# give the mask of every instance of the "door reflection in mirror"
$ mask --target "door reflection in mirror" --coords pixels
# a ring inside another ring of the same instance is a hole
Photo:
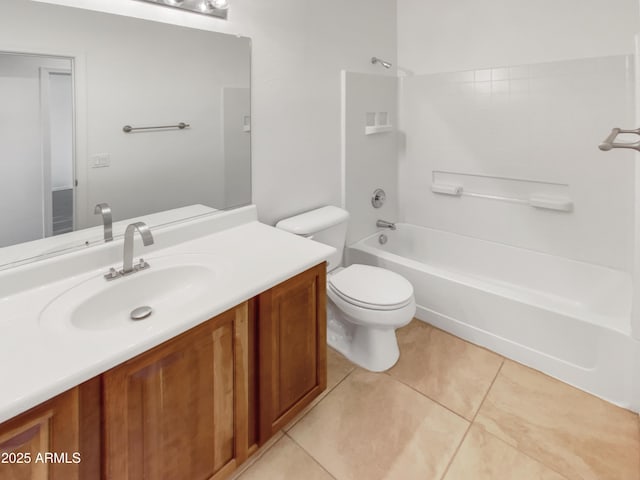
[[[72,60],[68,58],[6,53],[0,53],[0,150],[0,247],[43,238],[73,231],[73,176],[73,93]]]

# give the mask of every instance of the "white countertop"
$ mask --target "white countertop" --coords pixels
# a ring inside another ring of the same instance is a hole
[[[152,317],[143,323],[112,330],[89,331],[73,328],[54,330],[40,325],[40,314],[50,302],[71,288],[106,271],[109,266],[119,266],[116,260],[121,254],[122,241],[20,267],[0,273],[0,422],[7,420],[181,333],[245,301],[295,275],[326,260],[335,251],[331,247],[298,237],[257,222],[254,207],[245,207],[235,218],[232,211],[221,215],[217,226],[215,216],[208,220],[200,220],[197,226],[173,227],[166,232],[157,232],[155,248],[143,249],[136,239],[135,259],[143,254],[152,266],[154,257],[184,254],[203,254],[217,256],[225,267],[223,280],[212,285],[210,301],[205,305],[201,302],[187,308],[182,316],[169,323],[153,324]],[[179,241],[183,231],[191,240]]]

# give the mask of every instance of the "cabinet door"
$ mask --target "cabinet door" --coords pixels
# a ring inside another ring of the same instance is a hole
[[[223,478],[247,458],[248,361],[247,305],[245,304],[219,316],[152,350],[104,374],[105,446],[106,477],[113,480],[165,479],[178,480],[198,480]]]
[[[264,442],[285,425],[326,388],[326,264],[323,263],[275,287],[259,296],[259,356],[260,424],[260,442]]]
[[[79,463],[82,459],[80,453],[79,420],[79,386],[11,420],[0,425],[0,480],[81,480]]]

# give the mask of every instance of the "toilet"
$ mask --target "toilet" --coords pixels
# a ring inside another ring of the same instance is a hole
[[[336,248],[336,252],[328,259],[327,272],[327,341],[330,346],[361,367],[376,372],[384,371],[392,367],[399,359],[399,351],[395,330],[408,324],[416,313],[416,307],[413,288],[410,282],[400,275],[383,268],[358,264],[342,267],[342,259],[346,238],[349,215],[347,211],[333,206],[325,206],[278,222],[276,227],[291,233],[309,238]]]

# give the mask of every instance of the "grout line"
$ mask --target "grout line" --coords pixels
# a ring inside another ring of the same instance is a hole
[[[526,452],[522,451],[521,449],[516,446],[511,444],[487,431],[484,427],[480,426],[487,434],[504,444],[520,453],[539,464],[556,473],[561,477],[567,479],[564,475],[551,466],[547,464],[541,460],[532,456]],[[471,425],[474,425],[477,417],[482,407],[498,376],[501,371],[503,366],[507,359],[505,357],[492,383],[474,417]]]
[[[500,357],[504,360],[506,357],[503,355],[482,345],[472,342],[450,332],[429,323],[418,320],[419,321],[426,324],[431,328],[439,331],[447,335],[451,336],[472,346],[485,351],[491,353]]]
[[[471,423],[472,421],[459,413],[451,409],[451,408],[437,400],[432,398],[425,393],[418,390],[410,384],[406,383],[400,379],[395,377],[387,372],[382,372],[385,374],[392,380],[397,382],[404,386],[405,386],[427,399],[467,422]]]
[[[398,378],[397,378],[390,373],[392,369],[382,372],[394,380],[408,387],[424,397],[430,400],[459,417],[468,422],[473,423],[484,402],[489,391],[492,387],[498,375],[501,370],[506,358],[498,353],[481,346],[472,343],[457,336],[452,334],[421,320],[414,318],[413,321],[421,322],[428,328],[438,330],[463,342],[473,347],[484,350],[499,357],[501,361],[499,366],[490,384],[490,385],[472,419],[469,419],[448,407],[448,406],[433,398],[424,392],[422,392],[411,385]]]
[[[448,472],[462,445],[466,439],[469,432],[474,422],[470,422],[462,437],[449,461],[440,479],[443,480],[447,476]]]
[[[358,367],[354,365],[352,369],[339,381],[332,387],[327,389],[321,394],[322,396],[314,404],[313,402],[308,406],[308,410],[302,412],[288,424],[282,429],[284,433],[288,432],[292,429],[304,418],[321,403],[341,384],[355,371]]]
[[[285,432],[284,436],[286,436],[297,446],[308,456],[324,471],[329,475],[332,479],[337,480],[335,476],[330,473],[320,462],[318,459],[317,459],[301,445],[292,437],[287,433],[289,432]]]
[[[313,410],[318,405],[328,397],[333,390],[334,390],[350,376],[358,367],[353,364],[353,368],[339,381],[332,387],[323,392],[324,395],[303,414],[301,414],[299,418],[292,420],[288,429],[284,431],[284,428],[279,431],[282,435],[276,440],[269,444],[270,441],[268,441],[246,461],[251,462],[246,465],[243,464],[243,468],[235,472],[230,478],[230,480],[236,480],[245,473],[248,469],[252,467],[269,451],[286,436],[296,443],[299,447],[326,471],[326,469],[305,449],[300,445],[289,435],[289,431]],[[328,474],[335,480],[335,477],[327,471]]]
[[[551,380],[572,388],[600,400],[604,400],[545,373],[534,368],[500,354],[481,345],[478,345],[431,324],[423,322],[431,328],[452,336],[473,346],[502,357],[501,364],[489,388],[485,394],[481,403],[472,419],[468,429],[445,471],[441,480],[445,478],[453,462],[459,451],[459,449],[466,438],[471,427],[476,424],[476,420],[505,363],[508,361],[541,374]],[[562,478],[567,480],[567,477],[555,468],[541,459],[535,457],[490,432],[483,427],[479,426],[488,435],[533,461],[552,471]],[[638,426],[640,430],[640,413],[638,419],[639,419]]]
[[[484,404],[498,377],[503,367],[505,362],[505,358],[502,358],[501,364],[496,373],[479,406],[471,421],[472,425],[476,420],[476,419]]]
[[[233,472],[229,478],[229,480],[239,480],[242,476],[265,456],[275,445],[281,441],[285,434],[281,429],[278,432],[247,459],[241,465],[237,470]]]
[[[460,340],[474,347],[501,357],[503,361],[509,361],[517,365],[533,371],[544,376],[551,381],[556,382],[572,389],[580,393],[605,403],[609,406],[628,411],[632,413],[637,413],[627,408],[622,407],[611,402],[592,393],[582,389],[567,382],[551,375],[535,367],[531,366],[509,357],[482,345],[474,343],[450,332],[424,321],[415,318],[413,319],[426,325],[430,328],[441,331],[445,334]],[[640,422],[640,412],[638,412],[639,420]]]
[[[498,437],[481,426],[477,427],[482,429],[489,436],[510,448],[525,456],[534,462],[543,466],[547,469],[552,471],[558,475],[563,479],[568,480],[566,476],[541,460],[521,450],[516,446],[512,445],[506,441]]]
[[[466,439],[471,428],[474,424],[477,417],[486,399],[501,371],[504,364],[504,358],[503,358],[499,368],[498,367],[497,371],[478,408],[467,428],[454,453],[450,459],[441,477],[441,480],[444,480],[460,449]]]

